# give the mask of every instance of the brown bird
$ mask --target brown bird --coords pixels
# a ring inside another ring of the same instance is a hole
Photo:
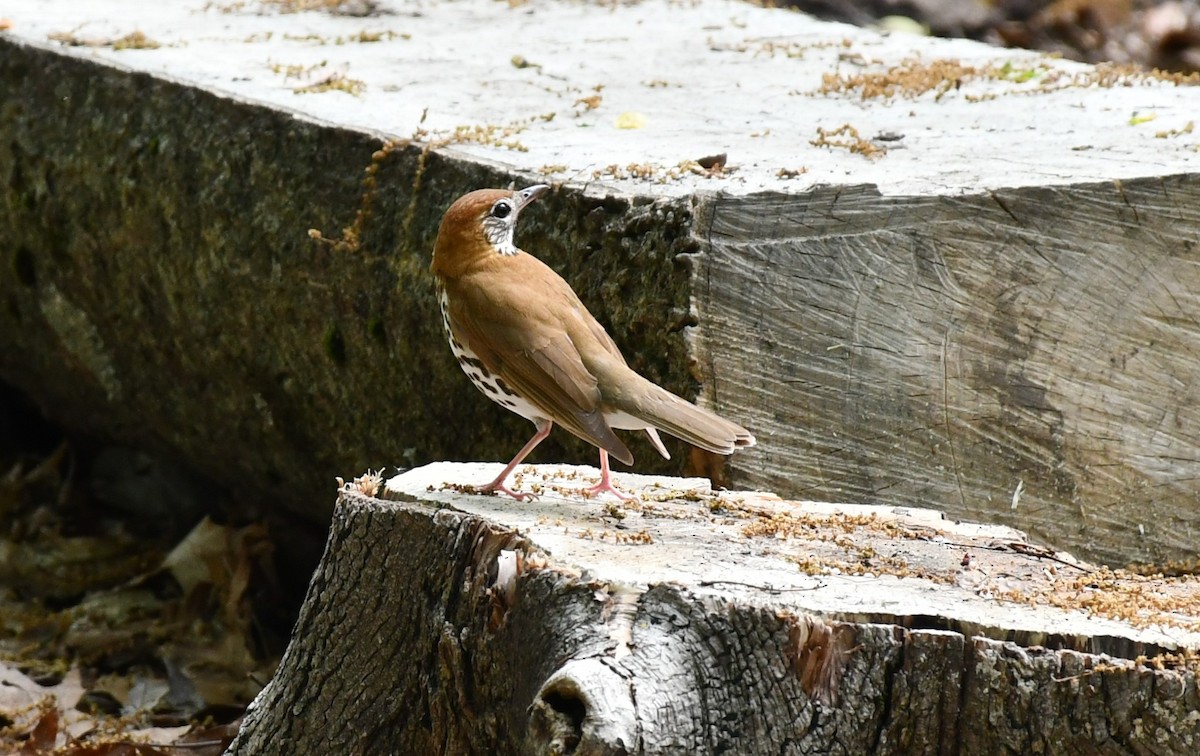
[[[588,493],[610,492],[623,499],[633,498],[616,490],[610,481],[609,454],[630,465],[634,457],[612,429],[644,430],[655,448],[666,458],[670,458],[657,433],[659,429],[702,449],[726,455],[755,443],[754,437],[745,429],[668,392],[630,369],[610,336],[584,306],[570,286],[546,264],[514,246],[513,234],[520,211],[550,187],[536,184],[520,191],[484,189],[468,193],[453,203],[442,218],[430,268],[436,276],[443,324],[455,357],[474,385],[493,401],[532,421],[538,430],[493,482],[476,490],[487,493],[501,491],[520,501],[531,496],[509,490],[504,480],[551,431],[554,422],[599,448],[601,479]]]

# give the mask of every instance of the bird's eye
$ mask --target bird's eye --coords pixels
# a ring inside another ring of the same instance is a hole
[[[493,217],[502,219],[508,216],[512,210],[511,204],[506,201],[498,201],[492,208],[490,213]]]

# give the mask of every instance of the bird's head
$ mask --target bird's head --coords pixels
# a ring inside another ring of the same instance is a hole
[[[443,216],[435,246],[431,268],[435,273],[445,276],[453,276],[474,258],[489,255],[515,255],[518,251],[513,241],[514,230],[521,210],[550,188],[546,185],[538,184],[519,190],[482,189],[466,194],[454,202]]]

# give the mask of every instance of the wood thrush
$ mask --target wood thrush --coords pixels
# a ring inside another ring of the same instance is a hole
[[[550,187],[537,185],[516,191],[482,189],[465,195],[452,204],[442,219],[430,267],[436,277],[443,324],[455,357],[474,385],[495,402],[533,422],[537,431],[493,482],[476,490],[487,493],[501,491],[520,501],[531,496],[512,491],[504,483],[510,473],[551,432],[554,422],[599,448],[601,479],[588,493],[610,492],[623,499],[633,498],[616,490],[610,481],[609,454],[630,465],[634,457],[612,429],[644,430],[655,448],[666,458],[670,457],[657,433],[659,429],[702,449],[724,455],[755,443],[754,437],[743,428],[670,393],[632,370],[602,326],[593,318],[566,281],[544,263],[514,246],[513,234],[520,211]]]

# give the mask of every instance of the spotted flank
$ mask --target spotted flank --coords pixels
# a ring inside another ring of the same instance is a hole
[[[534,422],[545,418],[545,414],[520,396],[500,377],[491,373],[478,356],[455,336],[450,322],[448,297],[444,289],[439,285],[439,304],[444,330],[454,356],[463,371],[475,386],[492,401]]]

